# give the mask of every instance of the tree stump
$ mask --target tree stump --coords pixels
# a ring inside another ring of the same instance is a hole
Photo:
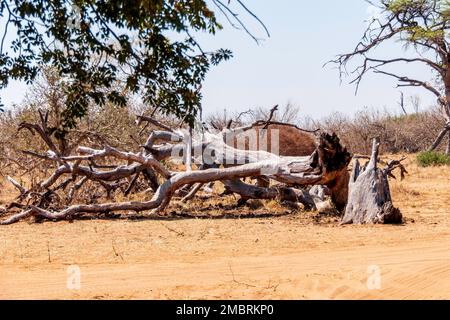
[[[377,167],[379,144],[378,139],[374,139],[371,157],[369,162],[365,168],[361,167],[359,162],[356,158],[353,164],[353,168],[349,183],[349,196],[347,206],[341,224],[375,224],[402,223],[402,215],[399,209],[393,206],[388,181],[389,168],[381,169]]]

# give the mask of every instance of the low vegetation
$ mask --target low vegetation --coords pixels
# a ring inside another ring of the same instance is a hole
[[[417,109],[410,113],[406,114],[400,114],[393,111],[366,108],[359,111],[353,116],[348,116],[342,113],[337,112],[330,115],[319,120],[309,119],[303,119],[302,126],[309,129],[314,128],[319,128],[325,131],[330,131],[335,132],[340,137],[342,141],[353,153],[366,155],[370,153],[372,138],[379,137],[381,144],[381,152],[393,154],[402,153],[415,153],[428,149],[435,139],[441,128],[445,123],[445,120],[438,108],[432,107],[425,110]],[[443,143],[437,151],[445,152],[446,147]]]
[[[446,165],[450,166],[450,156],[440,152],[430,151],[426,151],[418,154],[417,157],[418,164],[423,167],[435,166],[439,166]]]

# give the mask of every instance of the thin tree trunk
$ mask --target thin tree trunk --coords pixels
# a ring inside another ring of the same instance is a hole
[[[432,145],[428,150],[429,151],[433,151],[437,149],[445,137],[448,132],[450,135],[449,128],[445,127],[439,134],[435,141],[434,141]],[[449,143],[450,145],[450,140]]]
[[[189,192],[184,198],[182,198],[181,202],[185,203],[193,198],[196,194],[201,188],[204,184],[202,183],[198,183],[194,185]]]
[[[192,149],[193,145],[192,136],[192,127],[190,127],[189,130],[186,143],[186,150],[185,157],[186,155],[185,163],[187,173],[192,171]]]
[[[447,144],[446,153],[448,155],[450,155],[450,130],[448,130],[448,140]]]

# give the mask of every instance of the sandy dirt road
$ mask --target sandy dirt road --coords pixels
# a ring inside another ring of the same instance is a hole
[[[338,226],[334,219],[322,219],[312,212],[274,218],[190,219],[130,221],[126,220],[99,220],[33,224],[25,222],[0,228],[0,298],[25,299],[41,298],[46,299],[186,299],[190,298],[225,299],[450,299],[450,167],[425,169],[409,164],[410,175],[403,181],[392,181],[392,191],[395,204],[401,208],[406,218],[406,224],[399,226]],[[73,265],[80,269],[80,289],[70,290],[67,285],[73,275]]]

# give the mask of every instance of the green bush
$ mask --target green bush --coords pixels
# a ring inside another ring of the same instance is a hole
[[[417,160],[420,166],[424,167],[433,166],[446,165],[450,165],[450,155],[447,155],[443,153],[432,151],[425,151],[427,152],[422,152],[417,155]]]

